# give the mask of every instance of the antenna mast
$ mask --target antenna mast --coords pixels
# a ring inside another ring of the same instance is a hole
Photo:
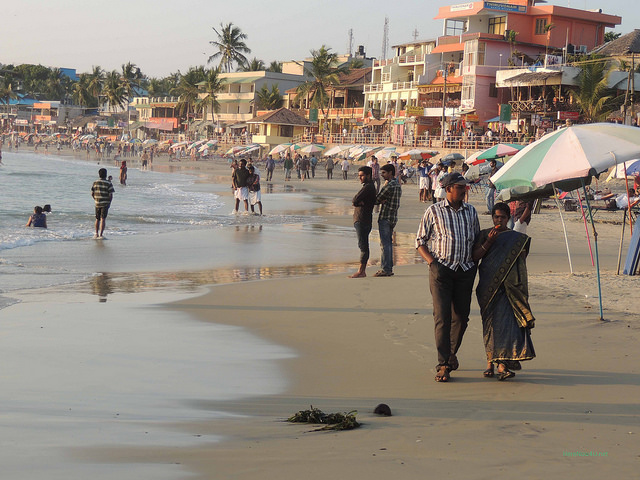
[[[419,36],[419,33],[416,27],[412,33],[412,35],[415,42]]]
[[[381,58],[382,60],[386,60],[387,56],[387,52],[389,47],[389,20],[388,16],[385,16],[384,28],[383,32],[382,53]]]
[[[348,52],[349,56],[351,56],[353,52],[353,29],[349,29],[348,34]]]

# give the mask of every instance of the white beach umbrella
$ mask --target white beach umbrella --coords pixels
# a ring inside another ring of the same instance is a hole
[[[336,145],[332,147],[328,149],[327,149],[323,152],[323,156],[327,156],[336,155],[340,153],[353,147],[353,145]]]
[[[283,153],[289,149],[293,144],[291,143],[285,143],[278,145],[270,150],[269,154],[272,155]]]
[[[301,148],[300,151],[302,153],[309,154],[316,153],[324,151],[326,147],[322,145],[316,144],[310,144]]]

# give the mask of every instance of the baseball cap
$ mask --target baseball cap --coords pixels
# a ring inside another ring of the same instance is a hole
[[[454,172],[446,175],[443,177],[440,183],[443,188],[452,185],[467,185],[468,181],[458,172]]]

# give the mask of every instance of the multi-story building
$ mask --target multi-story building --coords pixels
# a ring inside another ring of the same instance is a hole
[[[621,17],[605,14],[600,11],[590,11],[552,5],[543,5],[534,0],[487,1],[483,0],[441,7],[435,19],[443,19],[443,36],[438,38],[438,46],[431,51],[440,55],[442,64],[449,67],[454,64],[462,76],[461,91],[461,116],[472,115],[473,123],[483,124],[498,114],[498,102],[496,84],[496,71],[505,68],[529,66],[539,62],[544,63],[548,52],[559,51],[572,47],[577,51],[585,53],[603,42],[605,30],[621,23]]]

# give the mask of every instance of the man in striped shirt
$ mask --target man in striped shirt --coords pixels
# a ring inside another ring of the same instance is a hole
[[[107,171],[104,167],[99,170],[99,179],[94,182],[91,189],[91,193],[95,203],[95,214],[96,218],[95,227],[95,233],[94,238],[99,239],[103,239],[103,234],[106,224],[106,220],[108,212],[112,199],[114,191],[114,188],[112,184],[107,178]]]
[[[381,246],[381,269],[373,275],[376,277],[386,277],[393,276],[393,231],[397,222],[398,212],[402,190],[400,185],[395,176],[395,167],[391,164],[387,164],[380,167],[381,174],[385,182],[376,198],[376,205],[381,205],[378,221],[380,242]]]
[[[433,313],[435,325],[435,339],[438,357],[436,381],[445,382],[449,380],[451,370],[456,370],[459,365],[456,355],[468,324],[472,292],[477,267],[472,258],[472,251],[475,240],[480,230],[477,212],[473,206],[464,202],[467,181],[458,173],[451,173],[442,178],[441,183],[446,192],[446,199],[427,208],[419,226],[416,242],[417,251],[429,266],[430,288],[433,301]]]

